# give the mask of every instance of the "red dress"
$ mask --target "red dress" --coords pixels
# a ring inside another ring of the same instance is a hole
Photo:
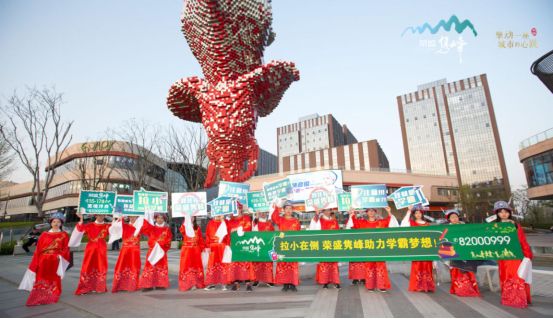
[[[28,269],[36,273],[36,279],[31,292],[25,305],[30,306],[55,303],[58,301],[62,291],[61,280],[57,274],[57,270],[59,262],[59,256],[62,256],[65,260],[70,261],[68,244],[69,238],[67,232],[62,231],[58,232],[43,232],[38,239],[37,246]]]
[[[108,263],[107,262],[107,249],[106,240],[108,236],[108,230],[111,224],[105,223],[100,224],[95,222],[84,224],[78,223],[76,227],[78,231],[86,233],[89,240],[86,246],[81,270],[79,283],[75,294],[78,295],[94,292],[101,293],[107,292],[106,280]]]
[[[181,224],[180,231],[183,236],[180,259],[179,282],[179,290],[186,291],[195,286],[197,288],[205,288],[203,266],[201,257],[201,253],[205,246],[200,227],[196,227],[195,231],[195,235],[192,239],[186,235],[185,226]]]
[[[206,229],[206,245],[210,250],[208,264],[205,279],[205,285],[228,284],[229,273],[228,268],[228,264],[222,262],[225,246],[229,244],[229,235],[227,235],[223,238],[221,243],[219,243],[219,238],[215,235],[219,227],[223,221],[213,219],[208,222]]]
[[[140,244],[140,233],[138,236],[134,236],[135,229],[134,225],[122,223],[122,236],[123,244],[115,267],[112,288],[112,293],[120,291],[134,291],[138,289],[138,285],[141,265]]]
[[[232,283],[238,281],[255,281],[255,274],[252,262],[232,262],[228,265],[229,269],[229,277],[228,281]],[[244,215],[235,217],[234,215],[227,223],[229,238],[231,233],[236,231],[241,226],[244,232],[252,230],[252,226],[251,217]]]
[[[517,272],[522,260],[499,260],[498,263],[501,292],[501,303],[505,305],[520,308],[526,308],[531,302],[530,285],[518,276]],[[521,246],[524,257],[532,259],[533,255],[530,247],[527,241],[523,230],[521,226],[517,224],[517,233]]]
[[[298,262],[277,262],[275,281],[276,284],[291,284],[296,286],[299,285],[299,267]],[[277,206],[271,217],[272,221],[279,227],[279,231],[297,231],[301,229],[301,224],[297,218],[287,218],[279,216],[280,210]]]
[[[253,262],[253,267],[255,274],[256,281],[268,283],[274,283],[273,262]],[[257,224],[258,231],[274,231],[274,225],[269,221],[258,221]]]
[[[319,284],[328,284],[332,283],[336,284],[340,284],[340,277],[339,273],[338,262],[321,262],[317,265],[316,276],[316,282]],[[339,226],[338,221],[334,218],[335,219],[326,218],[325,216],[321,216],[319,219],[321,226],[321,230],[338,230]]]
[[[365,287],[370,290],[376,289],[387,290],[391,289],[391,284],[389,278],[386,263],[387,262],[382,261],[378,262],[365,262],[366,268]],[[366,220],[365,228],[388,228],[391,216],[386,217],[388,218],[372,221]]]
[[[162,226],[152,225],[147,221],[145,219],[141,231],[142,234],[148,237],[148,243],[149,249],[147,253],[144,269],[139,280],[139,289],[160,287],[165,288],[169,287],[167,252],[171,246],[172,234],[170,228],[167,226]],[[157,242],[166,254],[154,265],[153,265],[147,260],[154,248]]]
[[[411,271],[409,285],[409,291],[435,292],[435,284],[433,276],[433,261],[412,261],[411,267]],[[420,227],[429,226],[430,224],[426,222],[423,224],[419,224],[412,220],[410,220],[410,225],[416,227]]]
[[[450,270],[451,282],[450,293],[462,297],[471,297],[480,296],[479,288],[477,283],[476,276],[474,272],[461,270],[462,269],[452,267]]]
[[[366,274],[366,262],[350,262],[348,269],[348,278],[352,280],[365,280]],[[367,219],[357,219],[354,214],[352,217],[353,224],[352,229],[356,229],[369,228]]]

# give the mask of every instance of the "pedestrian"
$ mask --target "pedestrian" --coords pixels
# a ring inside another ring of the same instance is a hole
[[[366,290],[373,291],[385,292],[391,289],[391,285],[388,274],[386,262],[384,261],[375,261],[371,262],[366,262],[365,284]],[[364,228],[387,228],[390,226],[390,222],[396,218],[392,215],[390,207],[385,207],[387,214],[387,218],[381,218],[377,215],[378,211],[374,208],[367,209],[367,220]]]
[[[220,284],[222,290],[227,290],[226,286],[229,282],[229,277],[228,264],[223,262],[223,256],[226,248],[230,243],[227,226],[223,216],[215,216],[207,223],[206,234],[206,246],[205,250],[209,253],[208,263],[205,276],[205,283],[206,287],[205,290],[213,290],[217,284]]]
[[[408,290],[415,292],[435,292],[435,281],[433,275],[433,261],[411,261],[411,270]],[[418,204],[414,206],[409,206],[408,210],[401,224],[402,227],[423,227],[428,226],[431,224],[424,220],[424,213],[422,205]]]
[[[106,240],[109,233],[108,231],[110,224],[104,222],[104,215],[95,215],[95,221],[83,224],[83,215],[80,213],[76,213],[80,220],[76,227],[77,231],[82,232],[88,236],[88,242],[85,249],[78,286],[75,292],[76,296],[92,292],[101,293],[107,292],[106,281],[108,263],[107,262],[107,249]]]
[[[196,217],[185,216],[185,220],[181,226],[180,231],[183,237],[181,249],[179,276],[179,290],[186,291],[193,289],[201,289],[205,287],[203,266],[201,254],[205,247],[205,243],[202,235],[201,228],[196,223]]]
[[[323,289],[328,289],[328,284],[334,284],[335,288],[340,289],[340,277],[339,273],[338,262],[320,262],[317,266],[316,274],[315,278],[317,284],[323,285]],[[322,209],[322,215],[320,210],[316,210],[311,225],[315,226],[313,230],[338,230],[339,226],[338,222],[335,217],[336,216],[331,215],[331,209]]]
[[[269,262],[253,262],[253,266],[256,280],[253,284],[254,287],[258,286],[259,282],[263,282],[270,287],[274,287],[274,282],[273,261]],[[257,218],[253,221],[252,231],[274,231],[274,227],[271,221],[267,219],[267,212],[257,212]]]
[[[282,291],[286,292],[287,291],[297,292],[297,287],[300,283],[299,278],[299,266],[298,262],[277,262],[275,279],[275,283],[283,285]],[[283,204],[284,216],[280,217],[280,207],[273,204],[273,210],[271,217],[272,221],[277,225],[280,231],[297,231],[301,230],[301,225],[299,220],[293,216],[293,207],[291,202],[287,201]]]
[[[165,289],[169,287],[168,265],[167,252],[171,248],[172,234],[171,230],[166,221],[166,214],[162,213],[155,213],[153,224],[149,221],[151,215],[146,217],[142,226],[141,233],[148,238],[148,244],[149,248],[146,257],[145,265],[139,280],[139,288],[145,291],[156,289]]]
[[[468,269],[474,264],[471,262],[460,260],[453,260],[451,263],[450,270],[451,282],[450,293],[462,297],[471,297],[480,296],[478,284],[476,278],[475,272]],[[449,224],[452,225],[465,224],[460,219],[460,212],[456,209],[445,211],[445,216]]]
[[[507,223],[511,223],[515,225],[517,229],[517,234],[524,257],[522,260],[498,260],[499,277],[501,289],[501,303],[508,306],[520,308],[526,308],[531,302],[531,297],[529,280],[529,276],[532,271],[532,263],[533,255],[521,225],[515,222],[512,218],[512,209],[506,201],[499,201],[494,204],[494,213],[497,215],[496,222]],[[525,278],[520,278],[519,273],[526,274]]]
[[[115,266],[112,287],[112,293],[115,293],[119,291],[136,291],[138,288],[141,265],[140,244],[140,234],[143,223],[143,217],[129,216],[127,223],[120,219],[113,223],[112,222],[112,227],[121,227],[122,241],[122,246]],[[114,239],[115,241],[119,241],[121,239]]]
[[[63,264],[68,264],[70,259],[70,253],[68,245],[69,240],[69,236],[62,228],[64,217],[62,213],[55,213],[49,218],[50,230],[42,233],[38,239],[37,246],[30,264],[22,281],[19,289],[30,290],[30,294],[25,305],[30,306],[57,303],[62,292],[61,280],[63,277],[65,269],[60,270],[60,263],[63,259]]]
[[[31,253],[29,249],[33,244],[37,243],[38,239],[40,235],[40,231],[35,227],[37,226],[33,226],[31,230],[27,235],[27,241],[22,246],[23,249],[29,256]]]
[[[228,265],[229,271],[229,281],[231,284],[231,291],[237,291],[240,287],[240,283],[245,283],[247,292],[252,292],[252,284],[255,280],[255,274],[252,262],[232,262]],[[233,232],[237,232],[239,235],[252,230],[252,224],[250,216],[244,215],[242,204],[238,203],[238,210],[237,215],[233,215],[227,223],[229,237]]]

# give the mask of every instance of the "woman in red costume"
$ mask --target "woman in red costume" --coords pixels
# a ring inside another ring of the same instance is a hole
[[[506,222],[515,224],[517,228],[517,233],[524,257],[523,260],[498,260],[499,271],[499,275],[501,290],[501,303],[508,306],[520,308],[526,308],[531,302],[530,286],[528,282],[528,278],[523,278],[519,277],[519,272],[524,274],[532,271],[531,260],[533,256],[531,249],[527,241],[522,227],[512,219],[512,210],[508,203],[503,201],[499,201],[494,204],[494,212],[497,217],[496,222]]]
[[[377,290],[381,292],[385,292],[391,288],[391,284],[389,279],[386,262],[382,261],[375,262],[366,262],[365,288],[371,291]],[[387,217],[382,219],[377,216],[377,211],[373,208],[368,208],[367,213],[368,217],[364,228],[388,228],[392,217],[390,206],[385,208],[388,214]]]
[[[352,282],[353,285],[357,285],[359,283],[365,283],[366,269],[366,262],[349,262],[348,273],[348,277]],[[349,212],[349,219],[346,228],[349,229],[360,229],[368,227],[367,219],[363,217],[356,217],[356,211],[352,208]]]
[[[289,291],[297,292],[296,286],[299,285],[299,267],[298,262],[278,262],[276,269],[275,284],[283,284],[282,291]],[[271,216],[272,221],[277,225],[280,231],[297,231],[301,230],[301,225],[298,219],[293,217],[293,207],[290,202],[286,202],[283,207],[284,211],[284,217],[279,216],[280,210],[278,206],[274,206],[274,211]]]
[[[196,218],[192,217],[186,216],[184,222],[180,228],[183,238],[181,250],[179,277],[179,290],[186,291],[193,288],[202,289],[205,287],[204,280],[203,263],[202,265],[201,253],[205,246],[200,227],[196,223]]]
[[[120,220],[115,221],[112,223],[112,227],[122,227],[122,247],[120,251],[118,259],[115,266],[112,288],[112,293],[120,291],[136,291],[138,287],[141,266],[140,243],[140,232],[143,222],[143,217],[129,216],[129,222],[125,223]],[[110,242],[116,240],[116,238],[110,238]]]
[[[273,287],[274,285],[273,262],[253,262],[253,266],[256,280],[252,286],[257,286],[260,282],[265,282],[268,286]],[[254,221],[254,225],[252,228],[253,231],[274,231],[274,227],[271,221],[267,219],[267,212],[259,212],[258,217]]]
[[[467,262],[454,260],[451,263],[450,269],[451,281],[450,293],[462,297],[471,297],[480,296],[479,288],[477,282],[475,273],[466,269]],[[458,210],[454,209],[446,211],[446,218],[451,225],[464,224],[459,217],[460,214]]]
[[[433,275],[433,261],[412,261],[409,285],[408,291],[419,292],[435,292],[435,283]],[[423,205],[418,204],[413,207],[410,206],[404,219],[401,226],[422,227],[431,225],[424,220]],[[413,219],[410,218],[413,210]]]
[[[252,262],[232,262],[228,265],[229,269],[229,282],[233,284],[231,290],[235,291],[239,290],[240,282],[246,282],[246,291],[250,292],[253,291],[251,283],[255,281],[255,274]],[[242,205],[238,202],[238,214],[231,217],[227,224],[229,235],[235,232],[241,233],[252,230],[252,225],[251,218],[243,214]]]
[[[166,217],[165,214],[158,213],[153,216],[155,221],[153,225],[145,219],[142,228],[141,233],[148,237],[148,243],[149,249],[147,253],[145,265],[139,280],[139,288],[145,290],[151,290],[155,288],[164,289],[169,287],[168,265],[167,258],[167,251],[171,248],[172,233],[165,221]]]
[[[78,287],[75,292],[76,296],[92,292],[103,293],[107,292],[106,280],[107,270],[107,249],[106,240],[109,234],[108,230],[111,225],[104,222],[104,215],[95,215],[95,221],[87,224],[83,224],[83,217],[81,213],[76,213],[80,220],[76,226],[76,230],[85,234],[88,236],[88,242],[85,249]]]
[[[51,228],[48,232],[43,232],[38,239],[37,246],[28,269],[19,288],[31,291],[26,303],[27,306],[31,306],[55,303],[58,301],[62,291],[61,280],[58,269],[63,260],[66,264],[70,258],[70,252],[68,246],[69,237],[67,233],[62,230],[63,218],[63,214],[57,213],[52,215],[49,221]]]
[[[221,285],[222,290],[226,290],[226,284],[228,284],[229,275],[228,264],[223,263],[223,258],[225,247],[229,245],[230,241],[227,227],[223,216],[214,216],[208,223],[206,229],[206,248],[209,252],[209,256],[205,279],[206,290],[213,290],[217,284]]]
[[[338,262],[321,262],[317,264],[316,276],[316,280],[317,284],[323,285],[323,289],[328,289],[328,284],[334,284],[337,289],[340,289],[340,277],[339,273]],[[319,210],[316,211],[312,221],[311,225],[315,226],[313,230],[339,230],[339,224],[335,217],[331,215],[331,211],[328,209],[323,209],[322,217]]]

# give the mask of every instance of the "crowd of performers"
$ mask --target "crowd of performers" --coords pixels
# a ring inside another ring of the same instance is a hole
[[[82,235],[86,235],[88,240],[84,254],[76,295],[107,292],[106,280],[108,271],[106,238],[112,241],[122,239],[123,244],[114,270],[111,292],[162,289],[169,288],[167,253],[171,246],[172,234],[163,214],[143,217],[115,218],[112,223],[105,223],[103,215],[96,215],[94,222],[84,223],[82,216],[70,238],[62,228],[64,220],[62,214],[53,214],[49,221],[51,229],[40,235],[34,255],[19,288],[31,291],[27,301],[27,306],[56,303],[62,291],[61,280],[70,262],[70,248],[80,244]],[[282,291],[296,292],[300,282],[299,262],[277,262],[275,272],[272,262],[230,262],[230,234],[234,232],[263,231],[275,231],[275,226],[282,231],[297,231],[301,229],[300,222],[293,214],[293,207],[288,201],[280,207],[275,204],[269,217],[267,213],[257,213],[254,220],[239,209],[239,214],[226,219],[222,216],[213,217],[206,226],[205,237],[192,216],[185,218],[180,230],[183,236],[177,288],[182,291],[201,289],[211,290],[219,286],[224,290],[239,290],[242,284],[248,292],[261,283],[271,287],[275,285],[282,286]],[[498,260],[501,289],[501,302],[505,305],[522,308],[531,303],[530,286],[520,275],[531,266],[532,253],[521,226],[512,220],[512,208],[505,202],[501,201],[494,204],[495,222],[515,223],[524,256],[523,260]],[[370,291],[385,292],[392,289],[385,261],[370,262],[350,262],[348,277],[354,285],[362,284]],[[450,263],[451,285],[450,293],[464,297],[476,297],[480,295],[474,269],[463,266],[463,261],[454,261]],[[382,217],[376,209],[369,209],[362,212],[351,211],[346,229],[400,227],[389,207],[385,207],[386,216]],[[408,290],[414,292],[434,292],[436,288],[433,261],[412,261]],[[325,289],[332,285],[337,289],[341,289],[338,262],[320,262],[317,266],[315,281]],[[309,230],[338,230],[339,225],[334,213],[329,210],[315,212]],[[422,206],[417,205],[409,208],[401,223],[401,227],[423,227],[431,225],[425,219],[425,212]],[[148,250],[142,271],[142,262],[140,252],[140,236],[148,237]],[[446,217],[450,224],[461,224],[459,210],[446,211]]]

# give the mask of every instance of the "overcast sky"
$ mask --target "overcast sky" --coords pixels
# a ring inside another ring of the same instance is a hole
[[[487,73],[509,175],[513,188],[526,183],[522,166],[518,160],[518,145],[522,140],[553,126],[553,96],[529,70],[533,61],[553,48],[553,1],[320,1],[275,0],[273,4],[273,27],[277,39],[265,52],[265,60],[286,60],[295,62],[301,74],[301,80],[292,84],[275,112],[259,121],[256,136],[261,147],[276,154],[276,128],[311,113],[332,113],[340,123],[346,124],[359,140],[378,139],[393,168],[405,168],[396,96],[416,90],[417,85],[443,78],[452,81],[483,73]],[[203,74],[180,31],[179,17],[183,6],[182,0],[163,1],[119,0],[76,1],[72,0],[37,1],[0,0],[0,96],[3,100],[16,89],[21,90],[27,85],[54,86],[65,95],[64,118],[75,121],[73,132],[75,142],[99,137],[108,128],[115,128],[127,118],[146,119],[156,125],[179,124],[166,107],[166,95],[171,84],[179,78]],[[454,31],[420,35],[402,34],[406,27],[447,20],[453,14],[471,21],[478,34],[474,36],[468,28],[461,34],[465,43],[461,57],[454,48],[443,55],[421,45],[421,40],[439,40],[442,36],[457,42],[459,34]],[[536,27],[538,48],[499,48],[496,33],[512,31],[516,36],[532,29]],[[21,169],[10,177],[16,181],[30,180]]]

